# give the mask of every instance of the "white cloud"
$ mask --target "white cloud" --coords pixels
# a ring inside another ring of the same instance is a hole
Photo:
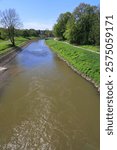
[[[26,29],[31,29],[31,28],[39,30],[38,29],[44,30],[45,29],[50,29],[51,30],[53,26],[53,24],[48,24],[50,23],[46,24],[45,24],[37,22],[24,22],[23,24],[23,28]]]

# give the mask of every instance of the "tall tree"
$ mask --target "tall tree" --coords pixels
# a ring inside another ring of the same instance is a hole
[[[79,39],[78,43],[83,44],[99,44],[99,37],[100,39],[99,35],[100,33],[99,29],[100,23],[99,17],[100,19],[99,12],[99,8],[96,6],[92,6],[88,4],[82,3],[77,7],[76,8],[73,13],[75,20],[75,21],[77,25],[77,31],[75,32],[78,32],[80,36],[79,35]]]
[[[77,32],[77,28],[74,17],[72,16],[67,23],[66,28],[66,32],[65,30],[64,37],[71,43],[77,43],[78,36]]]
[[[92,19],[92,25],[89,35],[89,40],[91,44],[99,45],[100,43],[100,10],[98,6],[95,12],[95,14],[93,14]]]
[[[57,25],[56,23],[54,27],[54,32],[55,36],[60,37],[58,38],[64,39],[65,38],[64,35],[66,29],[66,25],[68,21],[71,17],[72,16],[70,12],[65,12],[67,13],[60,14],[60,15],[57,21]]]
[[[58,19],[57,24],[55,24],[54,28],[54,32],[55,36],[56,36],[62,39],[67,39],[69,42],[77,44],[88,44],[99,45],[100,43],[100,12],[99,7],[90,5],[89,4],[81,3],[78,7],[77,6],[72,14],[68,13],[61,14]]]
[[[7,10],[6,10],[0,13],[0,17],[1,17],[0,21],[4,28],[6,28],[8,32],[8,36],[13,46],[15,46],[15,29],[21,27],[22,24],[21,23],[18,15],[15,10],[16,9],[9,9]]]

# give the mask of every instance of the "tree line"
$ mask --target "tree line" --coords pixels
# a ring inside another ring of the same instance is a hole
[[[5,40],[9,39],[14,47],[15,45],[15,37],[21,36],[25,38],[28,38],[33,36],[34,37],[46,38],[47,37],[52,37],[53,35],[52,31],[48,30],[49,29],[43,30],[27,29],[21,29],[23,26],[22,22],[21,22],[18,14],[17,14],[15,9],[7,9],[9,10],[5,10],[1,12],[0,13],[0,24],[1,28],[0,29],[0,39]]]
[[[15,37],[17,37],[21,36],[25,38],[32,37],[30,36],[35,36],[36,37],[37,36],[38,38],[40,31],[41,30],[29,29],[15,29],[14,34]],[[8,29],[4,28],[0,28],[0,39],[5,40],[9,39],[9,36]]]
[[[73,13],[68,12],[60,14],[56,24],[54,26],[53,31],[55,36],[59,38],[57,39],[63,40],[67,40],[71,43],[85,45],[89,44],[92,45],[99,45],[100,43],[100,9],[98,6],[94,6],[89,4],[81,3],[78,7],[77,6],[73,12]]]

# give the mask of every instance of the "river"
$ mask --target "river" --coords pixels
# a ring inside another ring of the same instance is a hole
[[[44,40],[40,40],[30,44],[26,47],[9,63],[8,67],[8,71],[4,72],[2,79],[0,82],[0,146],[0,150],[99,150],[100,133],[99,123],[100,125],[99,102],[99,95],[96,89],[87,81],[74,72],[66,63],[59,59],[55,53],[54,53],[45,45]]]

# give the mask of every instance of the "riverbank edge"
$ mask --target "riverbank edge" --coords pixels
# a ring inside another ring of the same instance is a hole
[[[20,46],[11,48],[10,47],[8,51],[0,55],[0,67],[5,67],[18,53],[22,51],[22,48],[24,48],[28,46],[28,45],[34,41],[36,41],[40,39],[38,38],[34,38],[36,39],[32,39],[27,41],[20,44]],[[2,72],[1,70],[0,74]]]
[[[100,85],[97,85],[95,81],[87,76],[83,73],[78,70],[74,67],[63,57],[58,54],[60,53],[56,51],[49,46],[45,40],[45,44],[53,51],[55,52],[53,53],[56,53],[58,57],[68,65],[72,70],[85,79],[94,85],[94,86],[98,91],[100,94]]]

